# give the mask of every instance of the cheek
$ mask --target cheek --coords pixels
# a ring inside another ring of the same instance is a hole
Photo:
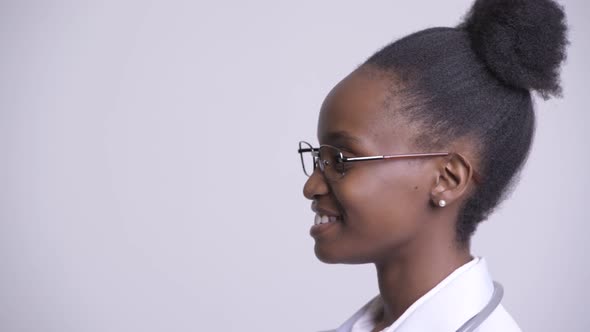
[[[384,183],[376,183],[365,190],[353,193],[355,197],[351,197],[346,211],[354,222],[362,223],[366,228],[374,230],[390,228],[401,231],[416,225],[424,209],[423,196],[419,189],[413,189],[417,186],[413,183],[398,183],[394,186],[387,187]]]
[[[376,172],[369,175],[351,179],[343,186],[340,201],[345,211],[350,238],[354,238],[360,245],[364,244],[381,247],[390,247],[405,241],[412,237],[423,226],[428,207],[428,187],[422,175],[401,170],[393,173],[391,169],[387,175]]]

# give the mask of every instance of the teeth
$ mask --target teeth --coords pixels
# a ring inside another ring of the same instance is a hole
[[[314,223],[315,225],[328,223],[329,222],[333,222],[338,220],[338,217],[334,216],[321,216],[320,214],[316,214],[315,217]]]

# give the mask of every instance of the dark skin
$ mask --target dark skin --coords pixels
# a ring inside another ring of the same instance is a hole
[[[384,310],[375,319],[375,331],[380,331],[398,319],[408,307],[456,269],[472,259],[468,245],[461,246],[456,242],[455,225],[461,204],[469,195],[473,186],[473,165],[469,162],[477,160],[467,138],[461,141],[450,142],[443,151],[454,151],[461,155],[365,162],[352,165],[341,180],[327,181],[317,168],[304,185],[304,196],[312,201],[312,208],[319,208],[340,214],[343,220],[315,238],[315,254],[322,262],[355,264],[372,263],[376,266],[380,294],[384,302]],[[426,151],[415,144],[415,138],[426,133],[423,128],[406,120],[399,110],[402,106],[400,99],[391,94],[392,77],[381,75],[371,67],[361,67],[342,80],[327,96],[321,108],[318,126],[319,143],[341,147],[347,157],[439,151]],[[442,198],[448,204],[443,208],[436,205]]]

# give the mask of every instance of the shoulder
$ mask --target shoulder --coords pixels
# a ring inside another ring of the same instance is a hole
[[[495,332],[499,331],[508,332],[523,332],[511,315],[507,312],[505,308],[500,304],[492,313],[475,331],[478,332]]]

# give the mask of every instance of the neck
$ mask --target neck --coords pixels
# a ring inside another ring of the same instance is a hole
[[[468,245],[463,248],[448,244],[454,241],[445,242],[440,241],[421,241],[415,244],[413,248],[407,248],[411,255],[398,255],[390,260],[376,263],[380,293],[384,304],[383,312],[376,319],[382,326],[389,326],[403,314],[409,306],[425,294],[458,268],[473,259]]]

